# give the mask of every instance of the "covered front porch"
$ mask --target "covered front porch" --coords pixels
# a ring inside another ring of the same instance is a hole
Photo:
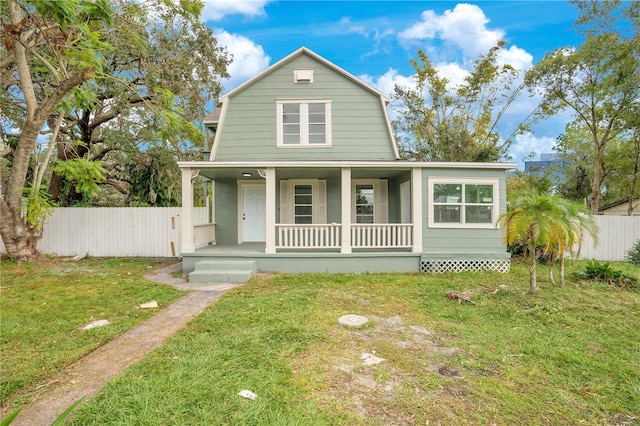
[[[422,252],[422,168],[399,162],[364,163],[324,162],[235,163],[207,162],[179,163],[182,170],[182,182],[181,251],[183,256],[218,256],[222,255],[245,256],[285,254],[289,257],[294,254],[310,259],[319,254],[326,258],[348,254],[380,256],[383,252],[402,256],[413,253],[412,259]],[[207,217],[196,215],[193,206],[193,178],[197,175],[205,177],[211,186]]]
[[[197,249],[191,253],[183,253],[182,271],[188,273],[194,270],[197,262],[208,261],[225,262],[246,260],[255,262],[255,268],[257,272],[302,273],[385,273],[389,272],[408,273],[420,272],[421,253],[414,253],[410,251],[375,250],[357,251],[347,254],[341,253],[335,250],[293,251],[280,250],[276,253],[265,253],[266,243],[243,243],[234,245],[211,245]]]

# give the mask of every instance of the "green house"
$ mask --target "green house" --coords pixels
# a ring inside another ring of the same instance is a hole
[[[387,110],[389,99],[381,92],[306,48],[301,48],[222,97],[216,109],[203,120],[214,139],[208,161],[179,162],[182,174],[181,252],[184,272],[190,272],[191,281],[234,280],[234,272],[341,272],[432,272],[491,269],[505,271],[509,269],[510,257],[494,224],[499,214],[506,209],[505,173],[516,165],[508,163],[446,163],[403,161],[399,157]],[[212,196],[207,217],[197,213],[193,207],[193,178],[197,175],[207,178]]]

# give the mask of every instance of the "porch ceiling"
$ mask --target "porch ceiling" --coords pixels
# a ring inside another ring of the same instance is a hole
[[[276,168],[276,175],[278,179],[338,179],[342,176],[340,167],[330,168],[290,168]],[[259,174],[257,168],[247,167],[238,167],[236,168],[203,168],[199,169],[200,175],[212,180],[219,179],[225,179],[264,180]],[[393,168],[380,168],[373,167],[369,168],[352,168],[352,179],[373,179],[392,178],[406,172],[411,171],[410,166],[405,169]],[[249,176],[242,175],[251,173]]]

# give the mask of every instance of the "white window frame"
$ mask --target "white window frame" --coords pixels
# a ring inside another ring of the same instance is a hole
[[[276,99],[277,121],[277,148],[324,148],[332,146],[331,105],[331,99]],[[300,144],[283,144],[283,106],[287,104],[296,104],[300,105]],[[325,144],[310,144],[309,139],[308,104],[325,104]]]
[[[357,185],[373,185],[374,195],[374,224],[379,223],[388,223],[388,181],[384,179],[352,179],[352,194],[351,200],[352,206],[352,223],[355,224],[357,219],[356,214],[356,189]]]
[[[312,185],[312,224],[325,224],[327,215],[326,208],[326,181],[318,179],[291,179],[280,181],[280,224],[294,224],[294,189],[296,185]]]
[[[494,229],[496,220],[499,213],[499,200],[500,194],[499,179],[452,178],[429,178],[428,211],[429,216],[428,225],[431,228],[452,228],[475,229]],[[463,200],[459,203],[454,204],[460,206],[460,212],[461,222],[457,223],[443,223],[435,222],[434,209],[435,202],[433,198],[434,194],[434,184],[457,184],[464,185],[468,184],[477,185],[493,185],[493,202],[480,205],[485,206],[492,206],[491,223],[465,223],[467,205],[475,206],[480,204],[470,203],[466,203],[465,196],[466,196],[464,186],[462,192]]]

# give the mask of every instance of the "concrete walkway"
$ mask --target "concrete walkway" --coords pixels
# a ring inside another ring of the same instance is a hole
[[[11,426],[32,425],[49,425],[72,404],[83,397],[87,399],[97,394],[107,382],[120,374],[129,366],[145,357],[148,353],[157,348],[169,337],[182,328],[194,318],[217,300],[224,292],[240,284],[190,284],[183,279],[174,277],[173,272],[178,271],[182,265],[178,263],[148,274],[145,278],[158,282],[168,284],[183,290],[194,290],[136,327],[84,357],[51,378],[48,385],[24,406]]]

